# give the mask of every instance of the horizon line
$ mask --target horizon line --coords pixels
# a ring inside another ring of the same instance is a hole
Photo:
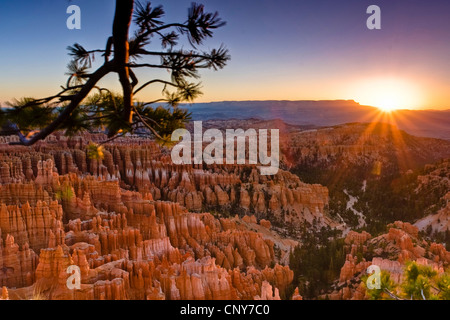
[[[380,108],[372,105],[368,105],[362,104],[354,99],[298,99],[294,100],[286,99],[269,99],[263,100],[251,99],[246,100],[219,100],[215,101],[193,102],[190,103],[186,102],[180,103],[180,105],[207,104],[211,103],[242,102],[335,102],[340,101],[349,102],[353,102],[360,106],[373,108],[380,109]],[[450,106],[444,107],[440,109],[435,107],[427,108],[399,108],[392,111],[450,111]]]
[[[183,102],[178,104],[183,106],[188,105],[201,104],[224,103],[249,102],[336,102],[340,101],[345,102],[352,102],[360,106],[378,109],[382,111],[380,108],[372,105],[368,105],[362,104],[354,99],[297,99],[293,100],[289,99],[267,99],[263,100],[251,99],[247,99],[243,100],[218,100],[214,101],[194,102]],[[450,111],[450,106],[448,107],[438,108],[434,107],[426,108],[400,108],[392,110],[391,112],[400,111]],[[0,108],[8,107],[4,105],[9,101],[0,101]]]

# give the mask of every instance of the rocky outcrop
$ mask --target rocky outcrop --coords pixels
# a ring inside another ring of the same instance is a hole
[[[9,300],[9,296],[7,288],[4,285],[2,288],[2,294],[0,298],[0,300]]]
[[[364,231],[360,233],[353,231],[349,231],[344,241],[346,245],[361,245],[371,238],[371,235],[368,233]]]
[[[8,234],[4,242],[0,237],[0,285],[5,286],[10,288],[28,286],[32,285],[35,280],[35,272],[39,259],[37,254],[31,249],[29,247],[27,243],[20,247],[15,241],[14,237]]]
[[[424,241],[419,241],[418,228],[408,223],[397,221],[391,225],[388,232],[377,237],[373,238],[366,232],[359,233],[350,231],[345,240],[347,253],[346,260],[340,272],[339,283],[336,284],[334,291],[322,296],[323,298],[327,298],[335,300],[354,300],[367,299],[365,286],[361,284],[361,278],[366,272],[367,268],[371,265],[376,265],[382,270],[389,272],[391,280],[398,284],[402,282],[406,261],[414,261],[420,265],[431,266],[438,274],[443,273],[450,263],[450,254],[442,244]],[[369,248],[376,248],[369,254],[374,256],[371,261],[367,261],[363,258],[368,252]]]
[[[1,204],[0,211],[0,228],[4,236],[9,235],[13,236],[16,242],[21,246],[28,244],[34,251],[39,252],[40,248],[53,247],[59,244],[63,244],[65,237],[62,220],[63,213],[61,205],[56,201],[52,201],[48,204],[38,200],[35,207],[30,206],[27,202],[20,207],[16,205],[9,205]]]
[[[364,260],[359,262],[358,262],[356,257],[355,257],[350,254],[346,255],[346,260],[341,270],[339,278],[339,282],[345,282],[351,279],[356,275],[366,270],[369,265],[371,265],[371,263]]]
[[[299,290],[298,287],[296,287],[293,294],[291,298],[291,300],[303,300],[303,297],[299,294]]]

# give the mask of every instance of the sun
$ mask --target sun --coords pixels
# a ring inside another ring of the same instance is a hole
[[[377,107],[379,109],[384,112],[391,112],[395,110],[400,109],[402,104],[403,104],[402,97],[398,95],[392,94],[387,93],[387,94],[380,93],[380,96],[374,99],[373,106]]]
[[[398,109],[390,105],[384,105],[382,106],[377,106],[377,108],[383,112],[391,112],[396,110]]]
[[[405,80],[389,78],[377,78],[375,79],[367,79],[369,80],[359,82],[355,87],[357,99],[356,100],[361,104],[376,107],[384,112],[391,112],[400,109],[414,109],[419,107],[422,102],[419,89],[411,83]]]

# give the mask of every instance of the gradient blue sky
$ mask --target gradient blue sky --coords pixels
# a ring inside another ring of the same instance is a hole
[[[384,98],[398,101],[400,107],[417,108],[450,108],[450,0],[444,0],[283,0],[203,0],[207,11],[218,11],[227,24],[205,43],[204,49],[216,47],[223,43],[229,48],[232,58],[226,68],[218,72],[204,70],[202,77],[204,95],[197,101],[248,100],[354,99],[365,104],[375,104]],[[0,101],[26,96],[39,97],[55,93],[66,80],[64,74],[69,57],[65,48],[77,41],[88,49],[103,48],[111,31],[115,0],[28,0],[6,1],[0,3]],[[184,21],[192,0],[172,0],[168,1],[153,1],[153,5],[164,4],[167,22]],[[382,30],[368,30],[366,26],[366,8],[372,4],[380,5],[382,12]],[[68,30],[66,9],[71,3],[80,6],[82,14],[82,30]],[[142,100],[153,99],[160,89],[146,91],[138,97]],[[107,85],[116,86],[115,74],[104,81]],[[153,77],[154,73],[148,72],[139,76]]]

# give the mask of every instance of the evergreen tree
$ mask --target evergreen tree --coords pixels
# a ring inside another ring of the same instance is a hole
[[[110,138],[127,133],[141,132],[145,131],[163,140],[167,140],[167,132],[181,125],[189,119],[187,112],[172,109],[182,102],[191,102],[201,94],[200,84],[189,80],[199,78],[198,70],[203,69],[222,69],[229,59],[228,50],[222,46],[207,52],[200,51],[196,48],[203,44],[205,39],[212,37],[214,30],[226,24],[216,13],[205,12],[203,5],[193,3],[188,12],[187,20],[182,23],[165,23],[162,19],[165,13],[162,6],[152,7],[150,2],[142,3],[131,0],[117,0],[111,36],[107,40],[105,49],[88,50],[78,43],[68,47],[69,53],[73,60],[68,64],[67,81],[60,92],[52,96],[38,99],[32,98],[22,98],[9,103],[8,107],[0,110],[0,125],[2,129],[0,133],[4,135],[17,134],[21,140],[16,144],[31,145],[45,138],[56,130],[64,130],[67,135],[81,131],[103,128]],[[141,83],[136,73],[138,69],[162,69],[170,71],[170,79],[154,78]],[[162,85],[162,97],[136,104],[136,95],[150,85]],[[98,86],[100,80],[112,73],[117,73],[122,91],[120,95],[113,94],[109,89]],[[181,37],[186,37],[192,48],[188,50],[177,47]],[[101,54],[104,58],[96,70],[92,71],[96,54]],[[155,103],[165,103],[168,109],[154,109]],[[130,27],[133,25],[137,31],[130,36]],[[156,45],[162,50],[153,51]]]

